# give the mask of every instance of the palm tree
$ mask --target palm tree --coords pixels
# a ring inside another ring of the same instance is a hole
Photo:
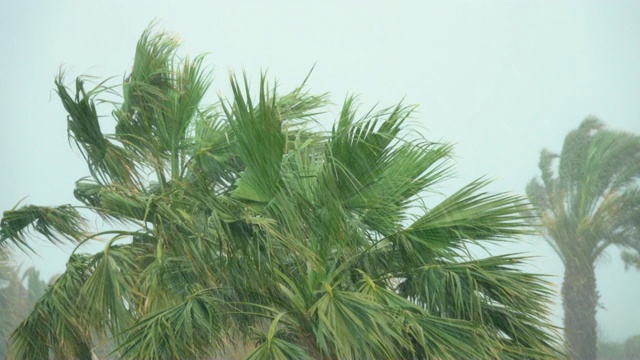
[[[352,98],[347,99],[330,133],[318,130],[313,118],[323,111],[327,96],[308,94],[302,86],[282,96],[262,76],[258,95],[251,96],[246,76],[243,82],[231,75],[232,98],[207,107],[201,103],[211,82],[199,56],[192,60],[175,56],[178,44],[171,35],[146,31],[138,43],[132,72],[123,82],[121,95],[103,82],[87,91],[83,77],[76,80],[74,93],[59,76],[55,85],[68,115],[69,134],[88,162],[90,177],[77,181],[74,197],[115,229],[91,233],[75,206],[43,207],[29,205],[5,212],[1,225],[3,242],[28,249],[30,230],[52,241],[72,240],[79,245],[70,257],[65,272],[49,287],[30,315],[11,336],[13,358],[90,359],[95,345],[108,339],[116,344],[115,357],[143,359],[213,358],[236,346],[247,349],[246,359],[410,359],[557,358],[557,334],[546,319],[551,293],[544,277],[519,270],[523,258],[515,255],[475,257],[466,252],[469,244],[505,241],[529,232],[523,212],[529,207],[523,197],[483,192],[486,181],[477,179],[429,209],[421,203],[427,191],[451,173],[446,161],[452,149],[449,145],[429,142],[403,130],[413,107],[401,105],[360,114]],[[102,133],[97,108],[107,97],[114,106],[115,134]],[[104,251],[94,254],[79,253],[82,243],[99,238],[105,242]]]
[[[540,158],[541,181],[534,179],[528,184],[527,193],[537,210],[544,239],[550,244],[563,262],[565,269],[562,293],[564,316],[565,340],[575,359],[596,359],[596,311],[598,299],[594,269],[597,260],[610,245],[617,245],[627,250],[626,259],[633,260],[640,250],[640,188],[637,183],[640,176],[640,137],[627,133],[606,129],[599,120],[591,117],[584,120],[578,128],[569,133],[565,139],[561,154],[555,154],[547,150],[542,151]],[[558,159],[557,174],[554,169],[554,159]]]

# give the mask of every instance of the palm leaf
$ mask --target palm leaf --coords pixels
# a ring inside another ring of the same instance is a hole
[[[86,315],[79,310],[82,299],[77,297],[87,277],[87,267],[88,257],[73,255],[67,263],[67,270],[49,287],[44,295],[39,299],[31,313],[13,333],[11,337],[10,357],[17,359],[48,358],[51,351],[57,359],[69,358],[90,360],[92,357],[91,334],[86,325]]]
[[[222,350],[222,336],[224,329],[221,323],[220,304],[218,300],[212,297],[205,292],[200,292],[192,295],[179,304],[161,311],[140,318],[130,330],[125,341],[118,349],[122,358],[150,358],[154,359],[199,358],[214,355]]]
[[[27,205],[16,209],[5,211],[0,222],[0,245],[4,245],[7,241],[21,248],[26,249],[33,250],[27,241],[27,234],[30,228],[46,238],[50,242],[57,244],[67,241],[75,242],[80,240],[84,233],[84,220],[75,208],[69,205],[64,205],[56,207],[44,207],[31,205]]]
[[[231,82],[234,98],[233,106],[224,106],[226,115],[234,131],[238,144],[238,152],[246,167],[237,183],[234,193],[235,198],[262,203],[268,202],[275,193],[280,175],[280,169],[285,146],[286,137],[282,129],[282,120],[279,116],[275,103],[275,97],[269,94],[264,77],[261,79],[259,103],[255,109],[248,92],[244,95],[236,79],[232,77]],[[244,86],[248,86],[246,77]]]

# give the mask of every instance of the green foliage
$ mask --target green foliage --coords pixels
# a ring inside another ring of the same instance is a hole
[[[82,237],[84,225],[82,217],[75,208],[69,205],[65,205],[56,207],[44,207],[27,205],[4,212],[3,217],[0,223],[0,250],[5,247],[7,239],[20,248],[31,249],[25,237],[30,226],[38,233],[53,243],[58,243],[66,240],[77,241]]]
[[[608,342],[602,342],[598,344],[598,359],[603,360],[636,360],[640,351],[640,335],[630,336],[623,344]]]
[[[553,359],[558,358],[556,330],[546,321],[551,293],[543,276],[522,272],[518,267],[523,258],[513,255],[477,259],[467,254],[467,245],[507,240],[528,233],[525,199],[514,195],[484,193],[485,180],[476,180],[429,210],[420,201],[435,184],[449,176],[450,146],[410,137],[404,128],[413,108],[401,105],[360,115],[352,98],[347,99],[332,130],[328,134],[312,127],[313,116],[323,112],[327,97],[308,94],[302,86],[282,96],[262,76],[258,95],[252,95],[247,81],[231,76],[232,99],[207,107],[200,104],[211,82],[200,57],[193,60],[176,56],[178,44],[172,36],[146,31],[138,43],[133,69],[121,86],[122,101],[114,104],[115,134],[102,134],[94,104],[116,90],[103,84],[85,92],[83,79],[76,80],[75,96],[71,96],[61,76],[55,82],[68,115],[69,133],[87,159],[91,177],[77,182],[74,195],[85,206],[117,228],[93,235],[78,226],[79,217],[17,217],[24,208],[5,213],[1,228],[4,242],[25,246],[29,219],[45,219],[51,224],[50,241],[112,236],[101,253],[71,255],[66,272],[50,287],[12,337],[12,356],[16,359],[45,358],[49,353],[59,358],[88,358],[105,336],[115,343],[114,357],[151,359],[210,358],[245,347],[247,359],[318,359],[355,358],[458,359],[462,358]]]
[[[12,261],[11,251],[4,251],[0,252],[0,358],[6,358],[8,354],[7,349],[10,334],[29,313],[39,297],[44,294],[46,286],[45,282],[41,280],[39,272],[33,268],[26,269],[21,278],[19,275],[19,267]]]

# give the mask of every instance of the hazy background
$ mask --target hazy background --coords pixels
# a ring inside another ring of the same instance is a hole
[[[496,179],[490,190],[523,193],[526,183],[537,174],[538,154],[543,147],[559,152],[565,135],[589,115],[596,115],[613,128],[640,133],[640,2],[474,1],[420,2],[278,1],[209,2],[185,1],[32,1],[0,0],[0,210],[9,209],[26,196],[25,204],[52,205],[77,203],[71,194],[76,180],[89,174],[79,153],[68,146],[65,113],[52,88],[61,64],[72,77],[81,74],[123,77],[131,67],[137,38],[152,19],[158,19],[159,27],[179,34],[184,41],[181,54],[211,53],[205,62],[214,67],[215,78],[210,99],[214,101],[216,92],[228,93],[227,70],[246,70],[255,85],[261,69],[278,78],[283,92],[301,82],[313,65],[317,64],[308,84],[313,93],[331,92],[333,102],[340,103],[347,94],[359,94],[363,110],[376,103],[389,106],[404,98],[407,103],[421,104],[414,118],[426,138],[456,143],[456,177],[439,190],[448,195],[463,184],[483,175]],[[611,251],[607,259],[598,264],[597,273],[602,308],[597,311],[602,340],[619,341],[640,332],[640,274],[633,270],[625,272],[617,251]],[[558,259],[542,239],[529,238],[502,251],[524,251],[536,256],[531,269],[552,275],[558,291],[563,269]],[[19,256],[25,267],[34,263],[46,278],[62,271],[70,250],[36,243],[39,256]],[[553,306],[560,317],[560,306]]]

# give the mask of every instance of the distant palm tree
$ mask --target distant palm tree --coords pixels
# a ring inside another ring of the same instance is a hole
[[[518,269],[521,256],[470,257],[466,245],[507,240],[529,231],[522,213],[529,207],[522,197],[482,192],[485,181],[474,181],[430,209],[420,204],[422,196],[450,173],[446,161],[452,147],[411,137],[403,127],[413,108],[400,105],[358,116],[353,99],[347,99],[330,133],[314,129],[313,116],[324,111],[326,96],[312,96],[300,88],[281,96],[261,78],[259,96],[251,98],[246,79],[243,86],[231,76],[232,100],[213,106],[200,105],[210,83],[199,56],[193,60],[176,57],[177,43],[170,35],[145,32],[138,44],[133,69],[122,85],[122,101],[114,104],[115,134],[103,135],[96,107],[97,95],[114,94],[115,88],[101,84],[89,91],[79,78],[72,95],[60,76],[55,84],[68,116],[69,133],[87,160],[91,177],[78,181],[74,194],[84,205],[118,229],[90,234],[75,207],[23,207],[5,212],[0,228],[3,242],[28,247],[30,228],[52,241],[106,238],[105,250],[96,254],[72,254],[64,271],[12,336],[12,356],[16,359],[47,358],[50,353],[61,359],[90,359],[95,344],[107,337],[117,345],[115,356],[137,359],[202,359],[223,355],[227,346],[248,344],[246,359],[424,359],[557,358],[557,337],[546,319],[550,294],[546,280]]]
[[[586,118],[578,128],[566,136],[562,152],[558,155],[543,149],[540,158],[541,181],[534,179],[528,185],[527,192],[532,203],[536,206],[544,238],[561,258],[565,267],[562,295],[564,310],[564,322],[566,342],[575,359],[596,359],[596,310],[598,299],[594,269],[597,260],[611,244],[628,250],[625,259],[632,261],[640,249],[640,136],[606,129],[600,121],[594,118]],[[557,173],[553,171],[554,159],[558,159]]]

